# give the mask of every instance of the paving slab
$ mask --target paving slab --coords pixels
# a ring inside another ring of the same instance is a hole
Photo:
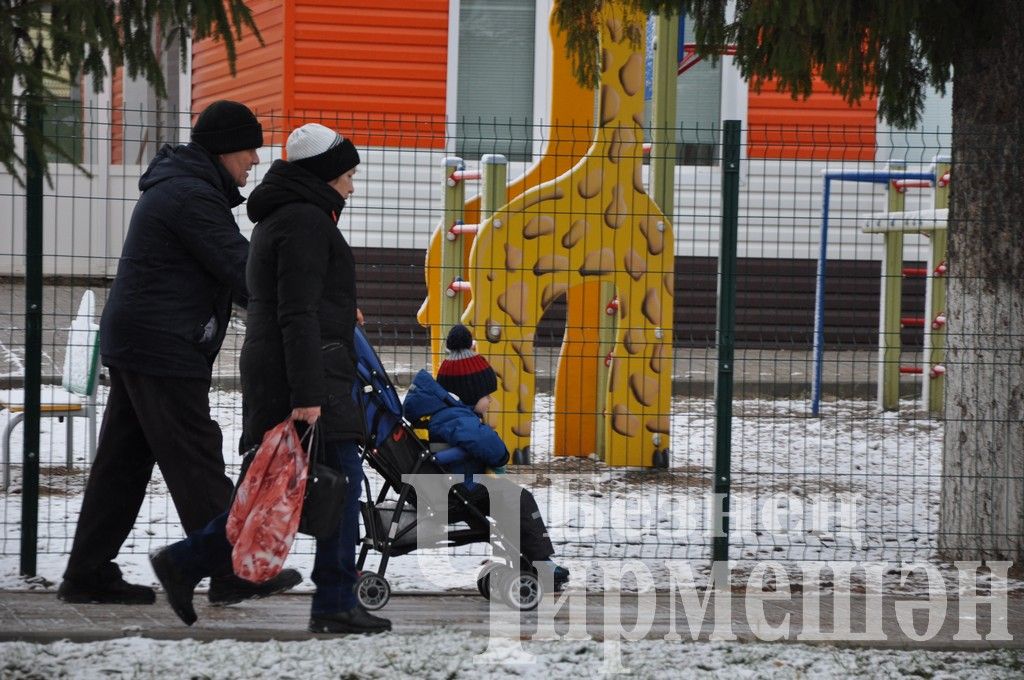
[[[867,648],[941,650],[1024,649],[1024,597],[1013,593],[994,607],[983,601],[853,593],[725,595],[700,591],[661,591],[645,593],[575,591],[546,598],[537,611],[520,613],[469,592],[396,594],[380,613],[392,620],[395,634],[425,633],[444,627],[478,636],[494,636],[512,639],[578,639],[582,632],[597,640],[615,638],[664,640],[671,642],[693,640],[780,641]],[[322,637],[306,632],[310,602],[310,594],[287,594],[228,607],[208,607],[202,593],[197,594],[198,623],[188,628],[175,617],[161,592],[155,605],[135,606],[67,604],[59,601],[52,592],[0,591],[0,640],[47,642],[64,639],[80,642],[135,636],[156,639],[287,641]]]

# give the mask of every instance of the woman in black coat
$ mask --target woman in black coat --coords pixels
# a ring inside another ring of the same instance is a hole
[[[358,447],[363,435],[363,417],[351,396],[355,372],[353,336],[358,315],[353,254],[336,225],[346,200],[354,191],[353,179],[360,157],[351,142],[323,125],[307,124],[293,131],[287,142],[288,161],[276,160],[247,202],[249,218],[257,223],[252,234],[246,280],[249,292],[245,338],[240,361],[243,397],[243,447],[259,444],[265,432],[286,419],[320,424],[320,434],[326,444],[327,464],[344,473],[348,481],[345,511],[335,536],[318,540],[312,578],[316,585],[309,628],[318,633],[369,633],[390,630],[390,621],[370,614],[360,607],[353,591],[356,579],[355,556],[362,477]],[[231,547],[225,536],[226,513],[200,532],[153,555],[151,562],[177,614],[189,624],[196,619],[191,600],[196,582],[231,561]]]

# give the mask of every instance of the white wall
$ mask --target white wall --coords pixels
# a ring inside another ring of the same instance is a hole
[[[137,179],[145,168],[133,165],[95,167],[92,179],[64,164],[51,167],[55,185],[44,189],[44,272],[49,275],[112,276],[137,194]],[[441,218],[442,151],[367,148],[356,178],[356,191],[339,223],[353,246],[425,249],[432,231]],[[822,200],[822,169],[840,167],[823,162],[763,160],[755,159],[743,163],[740,196],[740,257],[817,258]],[[714,257],[718,254],[720,171],[715,167],[679,167],[676,174],[676,209],[673,221],[677,255]],[[829,257],[843,259],[881,259],[881,237],[861,233],[858,215],[884,210],[886,199],[883,185],[833,182],[830,215]],[[0,275],[24,275],[24,191],[8,176],[0,174]],[[932,191],[919,189],[908,192],[907,209],[931,208]],[[247,193],[281,150],[266,147]],[[923,238],[908,237],[906,259],[924,259]],[[241,230],[248,236],[252,226],[244,214],[244,205],[235,211]],[[526,163],[511,163],[508,177],[515,178],[526,169]],[[859,170],[882,169],[881,165],[865,163],[841,166]]]

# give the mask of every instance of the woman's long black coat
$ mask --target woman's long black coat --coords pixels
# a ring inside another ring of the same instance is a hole
[[[278,159],[272,165],[261,184],[254,189],[247,202],[248,215],[256,224],[252,234],[246,277],[249,294],[245,338],[240,361],[243,396],[243,449],[260,442],[264,432],[285,419],[294,407],[322,406],[321,425],[326,442],[362,438],[363,419],[350,394],[355,375],[353,341],[357,302],[353,253],[336,225],[345,201],[332,187],[302,168]]]

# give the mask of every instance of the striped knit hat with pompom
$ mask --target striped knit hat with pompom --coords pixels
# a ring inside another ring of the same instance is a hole
[[[493,369],[484,357],[472,350],[473,339],[469,330],[460,324],[452,327],[446,339],[447,357],[439,367],[436,380],[446,390],[454,394],[466,405],[472,408],[481,398],[490,394],[497,390],[497,378]]]

